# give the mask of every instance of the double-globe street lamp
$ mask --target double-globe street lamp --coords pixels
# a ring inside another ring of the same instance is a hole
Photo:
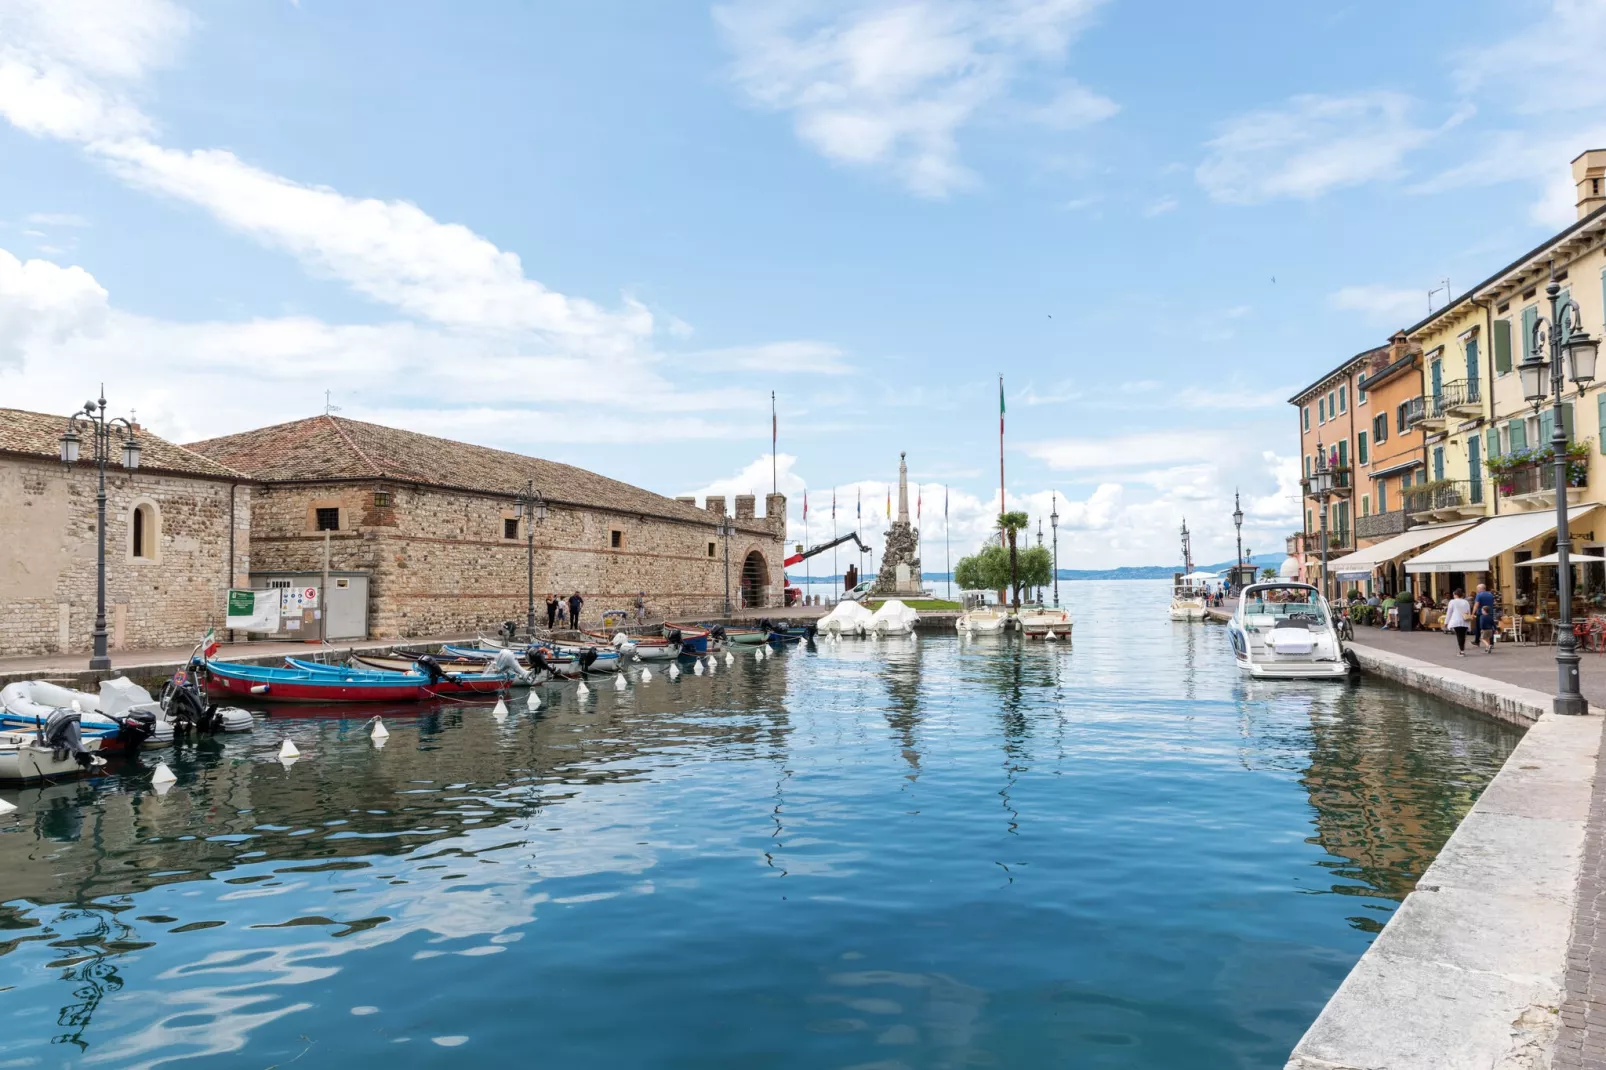
[[[1235,525],[1237,549],[1237,564],[1233,581],[1234,586],[1243,586],[1242,574],[1244,565],[1244,555],[1241,530],[1244,517],[1240,502],[1239,493],[1235,488],[1235,507],[1232,517]]]
[[[1518,365],[1525,397],[1538,410],[1548,396],[1551,400],[1553,427],[1551,441],[1555,470],[1558,617],[1556,634],[1558,689],[1552,703],[1556,714],[1587,714],[1587,702],[1581,694],[1577,642],[1572,623],[1568,477],[1567,429],[1564,422],[1562,397],[1566,379],[1581,388],[1594,379],[1598,342],[1583,330],[1579,306],[1570,298],[1563,300],[1552,267],[1552,279],[1545,290],[1550,302],[1550,315],[1535,322],[1529,344],[1530,356]],[[1563,356],[1567,363],[1564,377]]]
[[[1329,541],[1327,533],[1327,524],[1329,501],[1335,490],[1336,471],[1328,464],[1325,447],[1319,442],[1317,446],[1315,467],[1309,480],[1309,493],[1320,501],[1320,542],[1321,556],[1320,587],[1323,597],[1330,597],[1328,586],[1328,559]]]
[[[724,542],[724,570],[725,576],[724,617],[729,620],[732,616],[733,610],[730,591],[730,539],[735,533],[734,523],[728,518],[723,518],[716,523],[716,533]]]
[[[97,609],[93,633],[93,653],[88,667],[92,670],[107,670],[111,668],[105,610],[106,600],[106,490],[105,473],[111,450],[111,433],[114,428],[121,429],[122,466],[131,472],[139,467],[142,448],[135,437],[135,424],[126,418],[106,416],[106,401],[103,395],[96,401],[87,402],[81,411],[69,416],[66,428],[60,438],[60,459],[65,467],[79,462],[82,439],[79,433],[82,420],[91,439],[92,457],[98,467],[97,516]]]
[[[1053,549],[1052,553],[1054,602],[1055,609],[1060,606],[1060,597],[1058,583],[1057,546],[1057,529],[1059,518],[1057,511],[1057,491],[1053,497],[1050,518]]]
[[[533,539],[535,523],[542,523],[546,519],[548,508],[544,497],[533,487],[533,479],[528,481],[525,488],[515,496],[515,519],[524,522],[527,542],[527,636],[534,641],[536,616],[534,592]]]

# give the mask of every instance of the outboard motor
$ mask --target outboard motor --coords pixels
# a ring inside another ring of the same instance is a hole
[[[578,653],[576,657],[576,661],[579,668],[583,674],[589,672],[591,667],[598,660],[598,653],[595,647],[589,646]]]
[[[546,657],[546,651],[541,647],[533,644],[526,648],[526,657],[529,664],[530,678],[532,683],[539,683],[553,675],[553,671]]]
[[[216,706],[207,702],[200,692],[198,683],[194,684],[176,679],[164,687],[163,706],[176,738],[192,732],[196,735],[213,734],[222,728],[222,720],[216,711]]]
[[[671,645],[678,646],[682,644],[684,640],[683,633],[678,629],[668,629],[665,633],[666,642]]]
[[[41,743],[52,749],[55,760],[63,762],[70,754],[80,767],[88,769],[92,763],[92,755],[83,747],[80,728],[81,716],[79,712],[71,709],[57,708],[50,713],[38,734]]]
[[[709,629],[709,633],[711,637],[721,642],[725,641],[727,637],[726,628],[721,624],[714,624]]]
[[[119,726],[118,738],[122,746],[123,752],[131,759],[136,758],[142,745],[155,733],[156,715],[148,710],[139,710],[120,715],[117,719]]]

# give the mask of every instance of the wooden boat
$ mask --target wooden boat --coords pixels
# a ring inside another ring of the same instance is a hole
[[[611,674],[616,671],[617,659],[600,669],[594,667],[588,671],[582,668],[582,658],[562,655],[548,651],[544,655],[548,669],[554,677],[565,679],[577,679],[587,675]],[[388,671],[408,672],[416,670],[417,655],[393,654],[387,657],[372,655],[354,655],[353,659],[366,667]],[[485,661],[442,661],[438,662],[445,671],[453,673],[471,673],[482,670],[489,663]],[[520,651],[520,665],[528,667],[528,661]]]
[[[204,668],[207,690],[214,695],[223,694],[274,702],[412,702],[431,697],[433,692],[425,677],[411,678],[404,674],[355,676],[345,679],[299,669],[239,665],[225,662],[206,662]]]
[[[457,673],[448,671],[445,677],[431,686],[432,694],[480,694],[500,692],[515,686],[529,686],[517,680],[511,680],[499,673]],[[336,679],[349,680],[365,677],[383,679],[394,678],[397,670],[390,670],[330,665],[286,657],[287,667]],[[402,673],[415,675],[427,681],[427,675],[418,671],[415,663]]]
[[[664,637],[671,641],[680,640],[682,656],[698,656],[710,653],[715,641],[709,630],[699,625],[666,623],[662,627]]]

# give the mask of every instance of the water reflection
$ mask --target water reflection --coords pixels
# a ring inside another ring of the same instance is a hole
[[[20,810],[0,823],[0,981],[18,1024],[0,1039],[0,1058],[145,1067],[197,1054],[302,1066],[381,1058],[428,1064],[437,1047],[463,1046],[477,1058],[522,1058],[533,1041],[555,1065],[904,1066],[1018,1065],[1263,1066],[1281,1057],[1515,743],[1519,733],[1380,686],[1268,685],[1239,678],[1220,629],[1170,623],[1165,585],[1080,585],[1076,644],[934,637],[828,644],[619,692],[553,689],[539,712],[517,704],[503,723],[477,703],[385,711],[392,738],[379,750],[367,740],[367,711],[275,710],[261,731],[163,754],[180,779],[164,798],[149,789],[148,773],[116,767],[104,779],[5,792]],[[287,769],[274,756],[287,737],[304,757]]]

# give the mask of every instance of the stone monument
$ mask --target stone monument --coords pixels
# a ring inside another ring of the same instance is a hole
[[[916,598],[924,596],[919,549],[919,534],[910,522],[908,506],[906,453],[900,453],[898,504],[898,516],[886,533],[883,557],[870,595],[878,597]]]

